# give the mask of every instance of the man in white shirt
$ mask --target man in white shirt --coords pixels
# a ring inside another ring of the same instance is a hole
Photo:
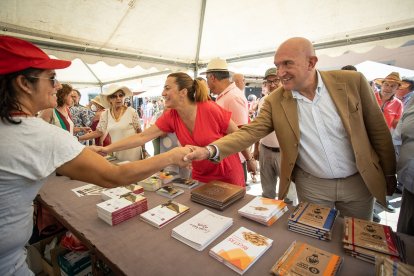
[[[385,196],[393,194],[396,184],[396,167],[395,156],[390,133],[367,80],[361,73],[352,71],[318,71],[315,67],[318,60],[311,42],[304,38],[297,37],[289,39],[280,45],[276,52],[274,62],[283,85],[268,96],[258,117],[252,122],[239,130],[216,141],[206,147],[192,147],[193,151],[184,158],[192,160],[208,159],[218,161],[226,156],[242,149],[275,130],[281,150],[281,160],[279,194],[282,199],[286,196],[291,180],[295,182],[299,200],[337,208],[342,216],[348,216],[367,220],[371,220],[375,198],[384,206],[386,201]]]

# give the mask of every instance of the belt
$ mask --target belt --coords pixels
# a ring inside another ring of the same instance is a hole
[[[267,149],[268,149],[274,152],[280,152],[280,148],[278,147],[271,147],[267,146],[262,143],[261,145]]]

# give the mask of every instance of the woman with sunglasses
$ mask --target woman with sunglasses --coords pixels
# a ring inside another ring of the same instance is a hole
[[[151,140],[167,133],[175,132],[181,145],[191,145],[206,146],[210,143],[238,129],[236,125],[231,119],[231,113],[223,109],[210,99],[207,86],[199,80],[193,80],[187,73],[171,73],[167,78],[162,95],[165,101],[165,108],[167,109],[153,125],[141,133],[134,135],[105,147],[93,147],[94,150],[106,153],[133,148],[142,145]],[[244,187],[245,183],[244,175],[238,155],[233,154],[219,163],[214,163],[207,160],[192,162],[192,178],[206,183],[213,180],[218,180],[230,183]],[[250,153],[246,149],[243,153],[247,160],[252,158]],[[249,171],[256,171],[255,167],[249,167]]]
[[[109,133],[112,142],[114,142],[133,135],[137,133],[141,133],[142,131],[138,114],[134,108],[125,106],[125,98],[132,96],[131,90],[125,86],[111,85],[101,95],[104,100],[109,103],[109,109],[105,110],[101,115],[99,123],[96,128],[96,130],[88,133],[79,137],[79,141],[87,140],[102,137],[105,133]],[[114,153],[116,158],[121,161],[133,161],[142,159],[143,156],[146,157],[145,145],[128,150],[118,151]]]
[[[62,60],[50,59],[47,54],[32,44],[20,39],[7,36],[0,36],[0,181],[0,275],[34,275],[27,266],[26,259],[25,245],[31,236],[33,228],[33,200],[48,177],[56,172],[72,179],[86,182],[109,188],[133,183],[146,178],[165,167],[172,164],[187,165],[183,160],[184,155],[191,151],[187,148],[176,148],[166,153],[158,155],[152,158],[117,166],[110,163],[101,156],[84,147],[71,135],[66,131],[48,123],[35,116],[41,110],[56,107],[56,94],[61,85],[56,79],[55,69],[62,69],[68,67],[72,62]]]

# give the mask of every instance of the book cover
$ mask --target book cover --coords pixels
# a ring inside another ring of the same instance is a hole
[[[179,173],[175,171],[172,171],[164,170],[162,171],[157,173],[158,178],[162,181],[163,184],[165,184],[169,183],[174,180],[174,179],[179,178]]]
[[[176,197],[181,194],[184,193],[184,190],[177,188],[173,187],[172,185],[168,185],[160,188],[156,191],[156,193],[171,199]]]
[[[163,204],[157,206],[140,215],[141,219],[147,222],[156,227],[160,228],[184,214],[189,211],[189,207],[174,201],[169,200],[169,201]]]
[[[141,186],[142,186],[144,190],[149,191],[155,191],[161,187],[162,185],[162,181],[155,175],[152,176],[137,183]]]
[[[200,251],[201,251],[220,235],[226,231],[233,223],[233,219],[231,218],[219,215],[206,209],[205,209],[186,221],[176,227],[172,231],[172,236],[177,239],[186,244]]]
[[[290,215],[289,220],[290,221],[325,230],[330,231],[332,230],[335,221],[338,214],[338,210],[328,207],[319,205],[305,202],[301,202],[296,208],[294,212]]]
[[[116,198],[120,198],[122,195],[130,193],[132,191],[124,187],[117,187],[113,188],[102,191],[101,196],[102,200],[107,200]]]
[[[246,271],[272,246],[273,240],[259,234],[244,227],[240,227],[240,228],[210,250],[209,254],[218,260],[224,263],[229,267],[240,274],[242,274]]]
[[[288,206],[283,200],[279,200],[260,197],[256,197],[240,209],[238,210],[239,214],[244,215],[251,217],[256,217],[262,220],[269,220],[273,216],[283,210]]]
[[[365,220],[348,217],[344,217],[344,235],[343,242],[347,244],[351,244],[357,246],[384,253],[395,256],[399,257],[399,252],[396,245],[395,235],[390,226],[388,226]]]
[[[197,197],[202,198],[208,200],[212,202],[220,203],[224,203],[230,200],[234,197],[240,194],[245,194],[245,188],[231,184],[219,181],[212,181],[199,187],[195,188],[191,191],[191,197]]]
[[[275,275],[336,275],[336,274],[341,266],[343,259],[339,256],[317,248],[305,243],[294,241],[281,257],[278,260],[272,268],[270,272]]]
[[[191,189],[199,185],[199,182],[196,180],[189,178],[177,178],[173,180],[172,180],[171,184],[178,187],[189,189]]]

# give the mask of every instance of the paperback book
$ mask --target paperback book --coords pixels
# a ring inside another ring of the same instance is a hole
[[[172,180],[171,184],[175,186],[187,189],[191,189],[197,187],[199,184],[200,183],[196,180],[189,178],[177,178],[173,180]]]
[[[301,275],[305,276],[324,275],[336,275],[340,269],[343,262],[343,258],[335,254],[317,248],[305,243],[294,241],[281,257],[277,261],[272,267],[270,272],[274,275]]]
[[[144,195],[144,190],[142,186],[135,184],[130,184],[130,185],[119,187],[108,189],[104,191],[102,191],[101,196],[103,200],[106,200],[114,198],[118,198],[123,197],[121,196],[131,193]]]
[[[392,260],[388,258],[384,258],[378,257],[375,261],[375,266],[376,274],[374,275],[382,276],[386,276],[390,275],[397,276],[405,276],[414,275],[414,266],[409,265],[401,262],[400,261]]]
[[[162,184],[167,184],[174,180],[175,179],[180,177],[179,173],[175,171],[165,170],[164,170],[157,173],[158,178],[161,180]]]
[[[285,213],[288,211],[287,204],[282,200],[278,200],[260,197],[256,197],[240,209],[239,208],[238,213],[242,216],[263,224],[267,226],[271,225]]]
[[[273,240],[259,234],[244,227],[240,227],[240,228],[210,250],[209,254],[213,257],[226,265],[241,275],[249,269],[272,245]]]
[[[177,188],[171,185],[166,185],[168,186],[164,186],[157,190],[156,193],[166,197],[170,199],[174,198],[183,193],[184,193],[184,190]]]
[[[140,213],[140,218],[150,224],[158,228],[162,228],[162,227],[183,215],[189,211],[189,207],[174,201],[169,200],[169,201],[163,204],[157,206],[141,214]]]
[[[323,240],[330,240],[332,236],[332,230],[337,217],[339,213],[336,209],[328,207],[310,203],[305,202],[301,202],[296,208],[294,212],[290,216],[288,219],[288,229],[292,231],[296,232],[316,238]]]
[[[343,245],[346,252],[352,256],[363,258],[367,261],[374,263],[376,256],[389,257],[392,259],[398,259],[405,260],[402,242],[399,239],[390,226],[380,224],[370,221],[348,217],[344,217],[344,230]]]
[[[219,215],[206,209],[205,209],[186,221],[176,227],[172,231],[172,236],[178,240],[199,251],[201,251],[204,249],[219,236],[225,232],[233,223],[233,219],[231,218]]]
[[[120,198],[114,198],[97,204],[97,209],[98,217],[113,226],[140,214],[148,210],[148,206],[147,199],[143,196],[131,193]]]
[[[216,209],[223,210],[229,206],[233,203],[243,198],[246,192],[245,188],[231,184],[219,181],[212,181],[199,187],[194,188],[191,192],[191,200],[198,203],[211,207]]]
[[[158,177],[157,175],[152,175],[152,176],[148,178],[138,182],[139,185],[142,186],[145,191],[155,191],[162,187],[162,182]]]

